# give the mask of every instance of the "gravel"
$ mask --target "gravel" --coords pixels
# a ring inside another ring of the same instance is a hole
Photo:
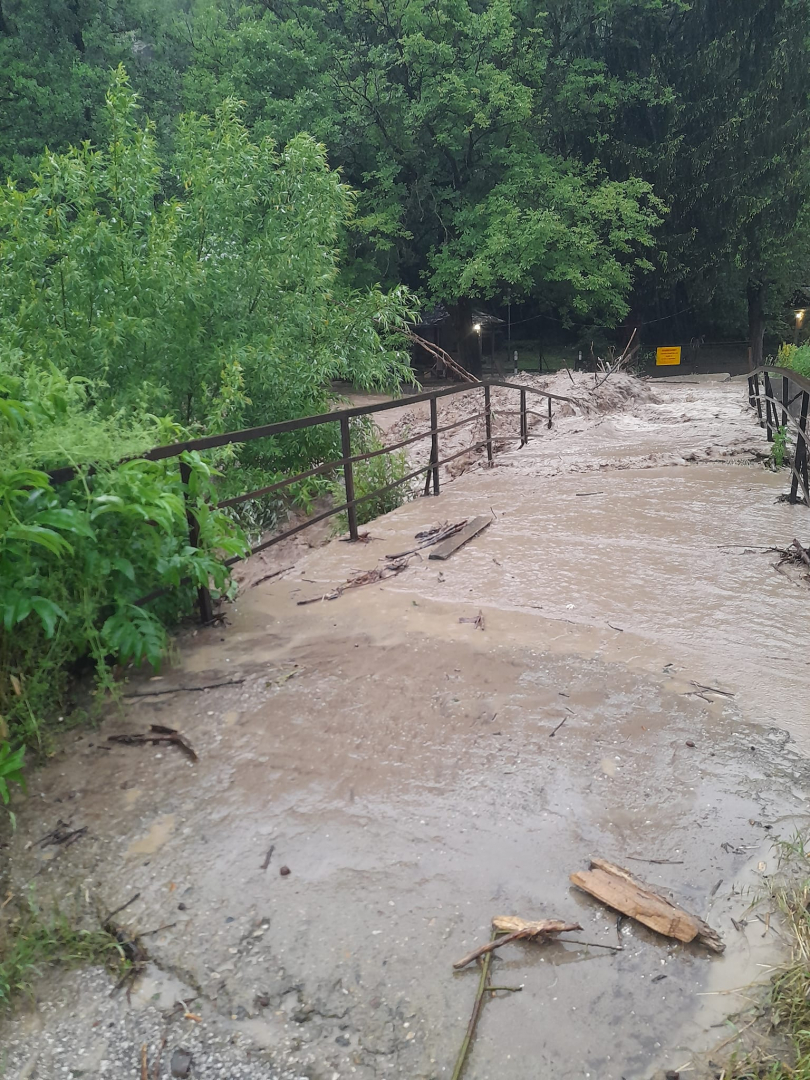
[[[151,1004],[128,1003],[125,992],[109,997],[113,985],[107,973],[98,968],[69,973],[44,985],[44,997],[35,1007],[22,1009],[16,1017],[0,1023],[0,1075],[9,1080],[69,1080],[73,1078],[141,1078],[142,1046],[147,1045],[148,1080],[171,1080],[171,1064],[192,1055],[187,1077],[199,1080],[307,1080],[312,1074],[311,1061],[302,1059],[300,1051],[291,1063],[294,1047],[275,1047],[270,1062],[268,1051],[258,1050],[248,1039],[203,1007],[202,1022],[185,1019],[179,1009],[173,1017]],[[158,1071],[154,1071],[158,1050],[165,1035]]]

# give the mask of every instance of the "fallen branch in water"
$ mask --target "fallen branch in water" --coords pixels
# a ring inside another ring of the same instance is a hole
[[[156,697],[174,693],[191,692],[202,692],[212,689],[237,685],[242,685],[245,681],[244,677],[205,684],[190,686],[159,689],[124,695],[124,699],[127,700],[150,697]]]

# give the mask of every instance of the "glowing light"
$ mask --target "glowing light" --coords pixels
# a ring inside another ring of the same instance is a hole
[[[480,333],[482,329],[482,327],[480,323],[475,323],[473,326],[473,330],[478,333]]]
[[[797,326],[801,326],[803,322],[805,314],[805,309],[801,309],[796,311],[795,315],[796,321]]]

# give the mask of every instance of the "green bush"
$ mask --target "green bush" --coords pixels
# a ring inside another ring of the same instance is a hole
[[[134,451],[160,425],[146,415],[127,425],[121,417],[104,420],[66,377],[53,373],[49,380],[0,377],[0,445],[5,466],[0,469],[0,726],[13,742],[43,747],[44,721],[66,705],[71,669],[84,660],[92,663],[99,689],[111,689],[114,664],[159,664],[167,645],[166,629],[189,609],[195,587],[211,583],[219,591],[228,588],[228,574],[219,556],[244,552],[245,542],[237,527],[215,508],[214,472],[197,453],[182,455],[191,475],[185,492],[176,459],[158,462],[136,460],[114,465],[103,461],[104,451],[123,445]],[[36,461],[51,465],[69,464],[73,450],[95,458],[94,470],[85,468],[70,482],[54,487],[43,469],[30,467]],[[185,495],[201,529],[198,547],[189,543]],[[169,595],[141,607],[139,599],[161,587],[171,587]]]
[[[791,344],[782,344],[779,348],[776,360],[777,366],[788,368],[793,370],[807,378],[810,378],[810,344],[798,346]]]

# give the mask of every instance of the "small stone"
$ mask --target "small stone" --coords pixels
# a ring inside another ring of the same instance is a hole
[[[692,748],[695,748],[695,744],[694,741],[690,740],[686,740],[685,746]]]
[[[350,1039],[344,1035],[340,1035],[335,1038],[335,1042],[339,1045],[347,1048],[350,1044]]]
[[[679,1072],[672,1070],[670,1070],[665,1073],[665,1080],[679,1080],[680,1076]]]
[[[281,876],[285,877],[291,875],[291,869],[285,865],[281,867],[279,872]]]
[[[181,902],[176,906],[178,906],[178,910],[184,911],[188,908],[186,908],[186,904],[182,902]]]
[[[182,1048],[176,1048],[172,1055],[170,1068],[172,1077],[183,1078],[188,1077],[192,1062],[192,1056],[190,1052]]]

